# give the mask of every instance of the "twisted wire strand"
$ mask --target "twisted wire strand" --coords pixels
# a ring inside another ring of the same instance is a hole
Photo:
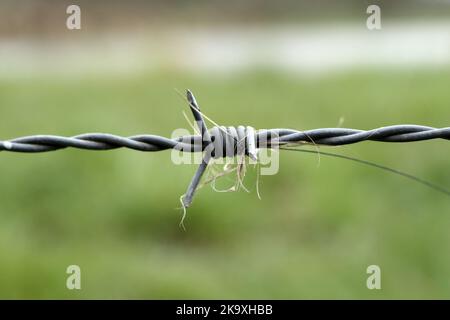
[[[0,142],[0,151],[32,153],[54,151],[70,147],[79,149],[94,150],[110,150],[120,148],[127,148],[139,151],[153,152],[171,149],[181,150],[187,152],[198,152],[204,150],[206,146],[200,135],[183,136],[173,139],[157,135],[138,135],[127,137],[102,133],[87,133],[71,137],[67,137],[51,135],[33,135]],[[314,143],[318,145],[329,145],[333,146],[351,144],[369,140],[381,142],[409,142],[434,139],[443,139],[450,140],[450,127],[438,128],[416,125],[393,125],[370,130],[362,130],[343,128],[323,128],[304,131],[289,129],[276,129],[260,130],[254,133],[254,137],[257,147],[261,148],[294,143]],[[240,127],[228,127],[227,131],[234,139],[242,137]],[[214,127],[209,132],[217,132],[218,127]],[[229,132],[240,132],[234,135]],[[223,140],[228,135],[222,135]]]

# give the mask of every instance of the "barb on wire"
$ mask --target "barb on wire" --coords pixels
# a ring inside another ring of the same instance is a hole
[[[17,138],[0,142],[0,151],[31,153],[54,151],[70,147],[88,150],[109,150],[121,148],[127,148],[139,151],[152,152],[174,149],[186,152],[205,152],[203,159],[188,188],[182,199],[184,209],[190,205],[201,178],[206,169],[211,158],[228,157],[245,154],[256,161],[257,149],[266,148],[277,148],[294,144],[309,144],[334,146],[351,144],[364,141],[395,142],[401,143],[434,139],[441,139],[450,140],[450,127],[440,128],[408,124],[387,126],[369,130],[362,130],[343,128],[322,128],[303,131],[280,128],[276,129],[256,130],[251,127],[221,127],[215,126],[210,130],[208,130],[197,102],[191,91],[187,89],[187,100],[199,130],[200,134],[184,136],[172,139],[156,135],[138,135],[127,137],[102,133],[90,133],[69,137],[50,135],[36,135]]]
[[[207,128],[205,121],[204,121],[198,105],[194,96],[190,90],[187,90],[187,98],[194,118],[199,128],[202,139],[202,150],[205,146],[209,146],[212,141]],[[186,194],[182,198],[182,203],[184,208],[189,207],[192,202],[194,194],[205,171],[207,167],[210,160],[210,157],[209,153],[206,153],[202,160],[202,161],[190,183],[187,190]]]

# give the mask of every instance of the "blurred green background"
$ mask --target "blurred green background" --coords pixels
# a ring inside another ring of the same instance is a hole
[[[204,298],[288,299],[321,298],[450,298],[450,199],[444,195],[398,176],[340,159],[321,157],[320,166],[315,155],[284,151],[280,152],[280,172],[274,176],[262,176],[260,180],[261,201],[256,196],[254,170],[249,170],[245,183],[252,192],[216,193],[208,187],[200,190],[187,214],[186,232],[179,228],[181,213],[179,201],[196,169],[195,165],[173,165],[169,152],[143,153],[125,149],[101,152],[68,149],[63,151],[39,154],[0,153],[0,298]],[[449,126],[450,70],[446,64],[435,67],[377,68],[359,67],[315,75],[285,72],[262,66],[225,74],[211,72],[197,73],[180,69],[167,61],[160,69],[128,73],[87,72],[60,74],[22,71],[0,77],[0,138],[5,139],[34,134],[54,134],[70,136],[86,132],[106,132],[125,136],[148,133],[170,136],[174,129],[188,126],[182,114],[188,108],[175,90],[193,89],[206,115],[223,125],[247,124],[257,128],[281,127],[303,129],[338,126],[340,118],[345,118],[343,127],[366,129],[401,123],[413,123],[438,127]],[[435,140],[408,144],[393,144],[369,142],[343,147],[322,149],[376,162],[402,170],[449,188],[450,182],[448,141]],[[67,290],[66,285],[66,267],[73,264],[81,266],[81,290]],[[368,290],[366,268],[373,264],[381,266],[382,290]],[[4,43],[20,37],[18,29],[2,38]],[[44,37],[40,30],[32,39]]]

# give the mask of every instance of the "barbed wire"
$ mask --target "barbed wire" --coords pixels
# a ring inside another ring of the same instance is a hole
[[[71,137],[67,137],[51,135],[35,135],[22,137],[4,141],[0,141],[0,151],[33,153],[53,151],[70,147],[79,149],[92,150],[110,150],[120,148],[127,148],[140,151],[149,152],[161,151],[169,149],[175,149],[187,152],[198,152],[204,150],[208,144],[203,143],[201,135],[189,135],[172,139],[157,135],[139,135],[127,137],[103,133],[87,133]],[[313,142],[318,145],[327,145],[334,146],[351,144],[369,140],[381,142],[409,142],[434,139],[443,139],[450,140],[450,127],[444,128],[437,128],[415,125],[393,125],[370,130],[362,130],[343,128],[325,128],[302,131],[290,129],[269,129],[256,132],[256,147],[260,148],[291,143],[309,143]],[[240,128],[230,127],[222,129],[233,136],[232,131]],[[267,137],[273,137],[273,139],[267,141]]]
[[[393,142],[401,143],[434,139],[441,139],[450,140],[450,127],[440,128],[409,124],[387,126],[369,130],[363,130],[344,128],[322,128],[303,131],[281,128],[256,130],[251,127],[228,127],[216,126],[208,130],[197,102],[191,91],[187,89],[187,100],[199,130],[200,134],[182,136],[172,139],[157,135],[138,135],[127,137],[103,133],[88,133],[70,137],[51,135],[35,135],[22,137],[4,141],[0,141],[0,151],[35,153],[53,151],[68,148],[73,148],[89,150],[109,150],[121,148],[127,148],[139,151],[154,152],[172,149],[188,152],[200,152],[209,148],[212,154],[204,156],[203,161],[192,180],[187,192],[183,200],[183,206],[187,207],[191,204],[194,193],[211,157],[221,157],[234,156],[241,153],[256,158],[256,148],[274,148],[287,145],[309,144],[334,146],[352,144],[364,141]]]

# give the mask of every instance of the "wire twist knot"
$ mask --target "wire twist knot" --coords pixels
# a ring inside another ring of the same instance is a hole
[[[236,126],[238,127],[231,126],[227,127],[221,126],[215,126],[209,131],[211,142],[205,149],[207,152],[211,152],[211,156],[216,159],[228,157],[241,156],[248,156],[254,160],[257,160],[257,152],[256,147],[257,143],[256,132],[254,128],[249,126]]]

